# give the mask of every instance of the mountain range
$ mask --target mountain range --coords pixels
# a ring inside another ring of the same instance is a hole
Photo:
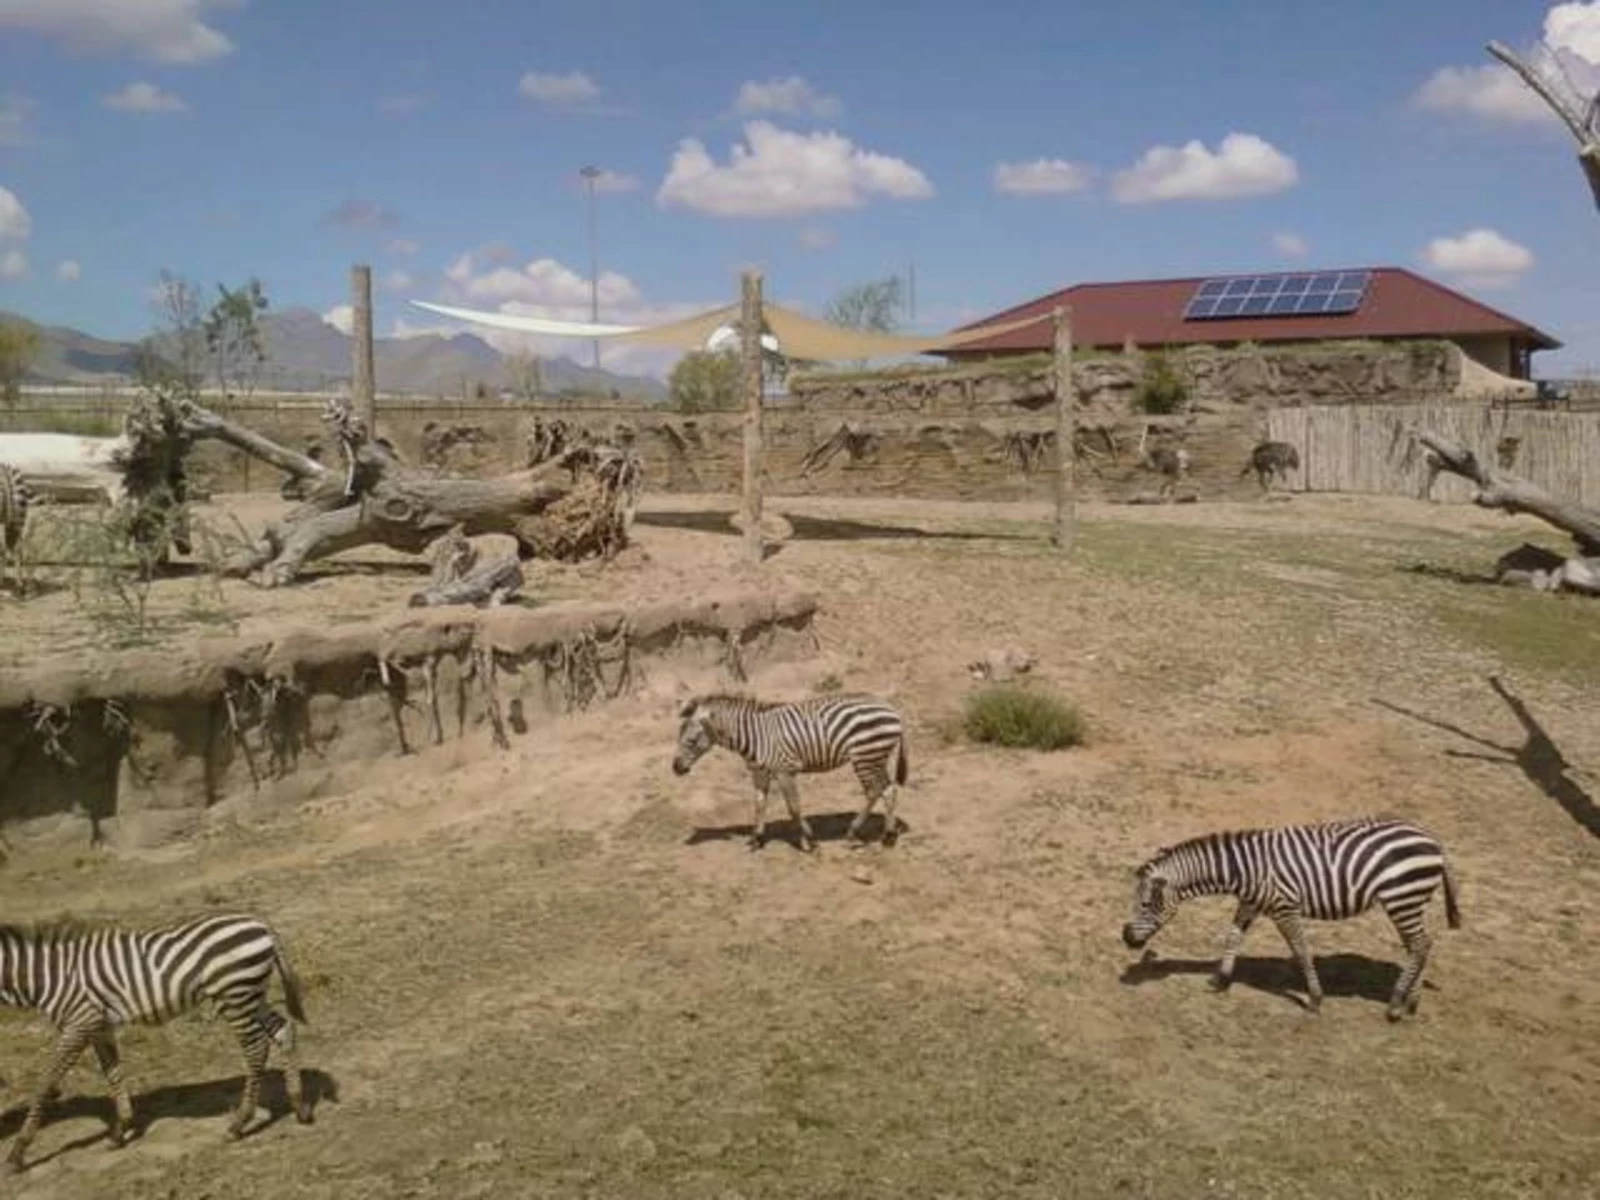
[[[459,396],[481,384],[493,391],[516,385],[509,359],[474,333],[450,335],[433,334],[374,338],[374,367],[379,390],[384,393]],[[261,390],[322,391],[351,376],[352,339],[307,308],[289,308],[259,317],[267,360],[257,385]],[[131,380],[137,371],[139,343],[101,339],[72,328],[40,325],[19,315],[0,313],[0,320],[34,329],[39,343],[25,382],[37,384],[114,384]],[[668,394],[663,381],[649,377],[622,375],[581,365],[566,357],[541,357],[539,390],[543,394],[612,394],[654,401]]]

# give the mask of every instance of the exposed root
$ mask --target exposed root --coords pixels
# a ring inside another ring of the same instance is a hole
[[[33,704],[32,709],[33,731],[40,740],[44,755],[67,767],[75,769],[80,765],[62,742],[70,731],[72,719],[71,707],[48,704]]]
[[[492,727],[494,744],[500,749],[508,750],[510,746],[503,713],[498,695],[496,658],[492,647],[480,645],[474,648],[472,662],[473,674],[483,689],[486,707]]]

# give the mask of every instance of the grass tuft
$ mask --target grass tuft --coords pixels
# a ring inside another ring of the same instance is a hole
[[[1058,750],[1082,744],[1085,733],[1083,718],[1074,706],[1047,693],[1011,685],[1000,685],[984,689],[969,696],[963,720],[963,730],[972,741],[1016,748]]]

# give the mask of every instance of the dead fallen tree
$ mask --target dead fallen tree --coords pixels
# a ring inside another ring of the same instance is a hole
[[[1600,511],[1554,496],[1531,482],[1485,462],[1472,451],[1428,430],[1416,431],[1415,440],[1431,451],[1439,469],[1467,480],[1477,486],[1473,504],[1510,513],[1532,515],[1573,537],[1579,554],[1565,558],[1529,545],[1502,557],[1495,570],[1499,582],[1532,586],[1542,590],[1571,590],[1600,595]]]
[[[489,479],[444,476],[404,465],[381,439],[373,439],[346,404],[330,401],[324,412],[340,452],[340,462],[324,463],[277,444],[247,428],[196,405],[185,406],[186,428],[193,437],[220,439],[303,481],[305,500],[222,563],[224,574],[256,577],[263,586],[278,586],[296,579],[306,562],[364,545],[379,544],[407,553],[421,553],[458,526],[465,537],[499,532],[515,538],[518,559],[545,558],[571,562],[596,557],[609,559],[626,544],[642,484],[642,466],[636,454],[605,443],[575,445],[531,468]]]

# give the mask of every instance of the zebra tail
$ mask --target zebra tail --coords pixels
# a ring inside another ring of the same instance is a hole
[[[899,745],[895,777],[896,784],[902,786],[906,783],[909,772],[908,743],[906,735],[902,733]]]
[[[283,947],[280,942],[275,951],[275,964],[283,985],[286,1008],[293,1019],[302,1024],[310,1024],[303,1005],[298,978],[289,961]]]
[[[1458,900],[1457,883],[1453,872],[1447,862],[1443,865],[1443,874],[1444,894],[1447,924],[1450,929],[1460,929],[1462,923]]]

